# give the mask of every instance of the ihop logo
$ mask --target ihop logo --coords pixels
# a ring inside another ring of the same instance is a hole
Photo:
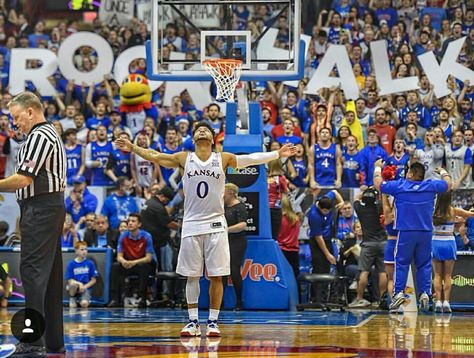
[[[264,281],[271,282],[277,282],[281,279],[277,275],[277,266],[272,263],[268,263],[263,265],[259,263],[254,263],[252,259],[246,259],[243,264],[241,268],[241,276],[244,281],[248,276],[252,281],[259,282],[263,279]]]

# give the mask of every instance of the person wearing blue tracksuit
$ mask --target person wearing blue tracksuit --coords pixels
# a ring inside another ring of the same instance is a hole
[[[374,187],[384,194],[392,195],[395,199],[396,214],[395,221],[395,229],[399,230],[395,251],[395,271],[394,276],[395,280],[394,295],[389,309],[396,312],[406,299],[404,290],[406,286],[409,268],[413,258],[416,266],[416,286],[420,294],[420,308],[426,310],[429,306],[429,296],[431,292],[431,261],[433,222],[434,207],[436,194],[450,191],[452,186],[451,178],[445,169],[437,168],[442,180],[424,180],[425,168],[421,163],[413,163],[410,167],[405,179],[401,179],[387,182],[382,180],[381,171],[384,164],[382,160],[376,160],[374,174]]]

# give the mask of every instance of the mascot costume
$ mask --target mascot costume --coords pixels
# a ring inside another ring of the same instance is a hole
[[[120,91],[120,97],[121,101],[120,110],[125,121],[126,126],[131,130],[133,138],[134,136],[143,129],[146,117],[152,117],[156,125],[158,114],[156,107],[151,102],[152,94],[148,84],[147,78],[143,75],[138,73],[133,74],[129,74],[122,84]]]

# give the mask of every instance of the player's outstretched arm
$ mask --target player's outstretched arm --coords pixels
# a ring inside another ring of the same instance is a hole
[[[384,165],[384,163],[382,159],[378,159],[374,164],[374,169],[373,180],[374,186],[378,192],[379,190],[380,192],[380,187],[383,180],[381,173]]]
[[[128,139],[120,138],[115,141],[115,145],[121,150],[127,152],[132,152],[141,157],[151,162],[167,168],[175,168],[180,166],[180,162],[181,156],[186,155],[186,153],[182,152],[171,154],[167,154],[158,152],[152,149],[143,148],[131,143]]]
[[[260,152],[248,154],[240,155],[235,155],[231,153],[223,153],[225,160],[227,160],[227,166],[235,168],[242,168],[254,165],[264,164],[277,159],[292,156],[296,154],[296,147],[292,144],[284,144],[279,150],[270,152]]]

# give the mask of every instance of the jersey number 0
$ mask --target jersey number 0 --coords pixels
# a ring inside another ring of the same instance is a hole
[[[198,183],[197,188],[197,196],[202,199],[204,199],[208,194],[209,190],[209,186],[207,182],[203,181],[202,181]],[[201,188],[204,187],[204,189]]]

